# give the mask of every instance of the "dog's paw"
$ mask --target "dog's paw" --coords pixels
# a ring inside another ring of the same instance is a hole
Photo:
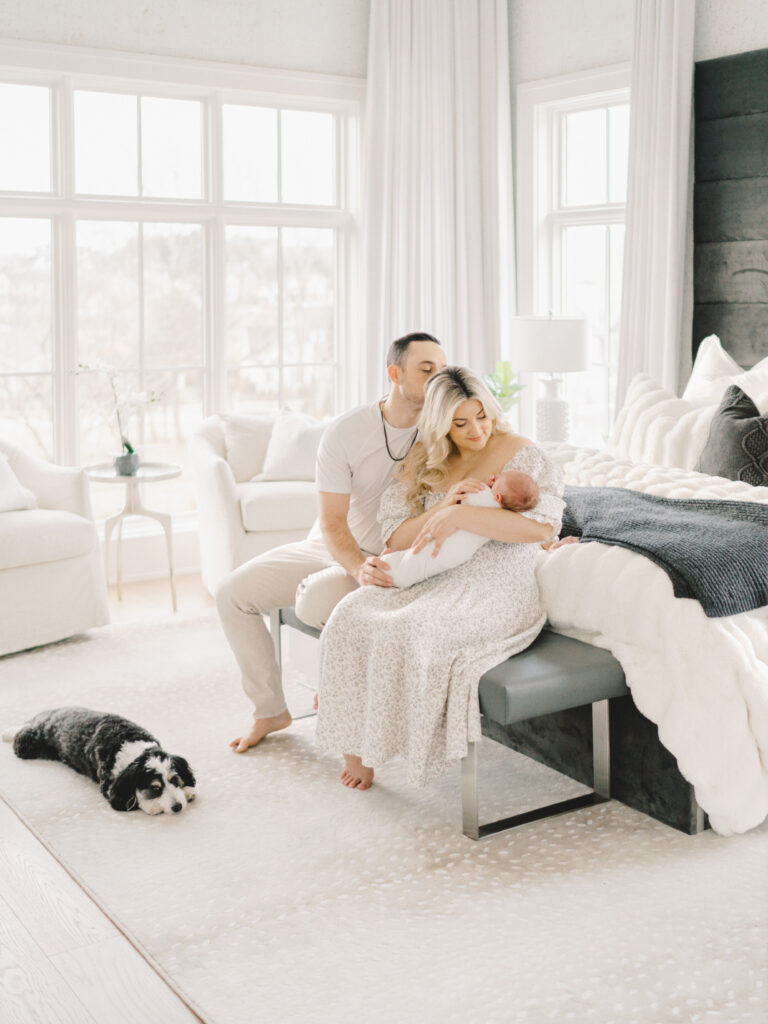
[[[12,743],[15,737],[19,731],[20,727],[8,728],[2,732],[2,741]]]
[[[184,787],[184,793],[186,798],[189,803],[194,800],[196,796],[196,792],[194,788],[190,787]]]

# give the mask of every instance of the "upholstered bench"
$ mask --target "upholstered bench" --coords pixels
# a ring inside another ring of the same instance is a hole
[[[480,709],[485,720],[503,729],[515,723],[585,705],[592,705],[592,725],[593,790],[586,794],[487,824],[479,824],[478,797],[478,743],[470,743],[467,755],[462,759],[462,814],[464,835],[475,840],[536,820],[605,801],[610,798],[610,758],[609,699],[628,695],[628,690],[620,664],[607,650],[545,630],[529,648],[488,671],[479,682]],[[320,637],[320,631],[300,621],[291,607],[271,613],[270,626],[280,664],[280,625],[288,625],[312,637]]]
[[[478,805],[478,743],[470,743],[468,752],[462,763],[462,795],[463,831],[469,838],[476,839],[543,818],[603,802],[610,798],[610,754],[609,699],[626,695],[628,691],[620,663],[607,651],[545,629],[529,648],[489,670],[480,680],[479,691],[480,711],[487,723],[493,723],[503,729],[515,723],[585,705],[592,705],[592,738],[593,792],[564,801],[539,807],[492,823],[480,825]]]

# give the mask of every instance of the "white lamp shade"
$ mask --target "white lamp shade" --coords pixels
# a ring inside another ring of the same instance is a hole
[[[519,372],[540,372],[559,373],[583,371],[589,367],[588,338],[588,326],[585,317],[551,316],[518,316],[511,320],[512,366]]]

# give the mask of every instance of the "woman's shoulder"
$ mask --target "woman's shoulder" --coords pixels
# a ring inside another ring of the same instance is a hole
[[[497,442],[496,453],[500,457],[508,461],[514,458],[527,447],[536,448],[534,442],[523,436],[512,433],[497,434],[498,441]]]
[[[545,451],[534,442],[527,439],[521,439],[523,442],[505,463],[504,470],[514,469],[527,473],[533,477],[542,489],[551,490],[559,494],[563,491],[563,474],[561,468],[549,458]]]

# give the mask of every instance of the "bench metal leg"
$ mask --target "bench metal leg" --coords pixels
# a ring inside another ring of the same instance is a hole
[[[281,624],[280,609],[269,611],[269,627],[274,649],[276,661],[282,675],[281,628]]]
[[[610,759],[609,700],[594,702],[592,708],[593,730],[593,754],[594,790],[584,795],[544,806],[494,822],[481,825],[479,821],[478,780],[478,743],[469,743],[467,755],[462,759],[461,769],[462,815],[462,830],[464,835],[471,839],[476,840],[535,821],[604,802],[610,798]]]

